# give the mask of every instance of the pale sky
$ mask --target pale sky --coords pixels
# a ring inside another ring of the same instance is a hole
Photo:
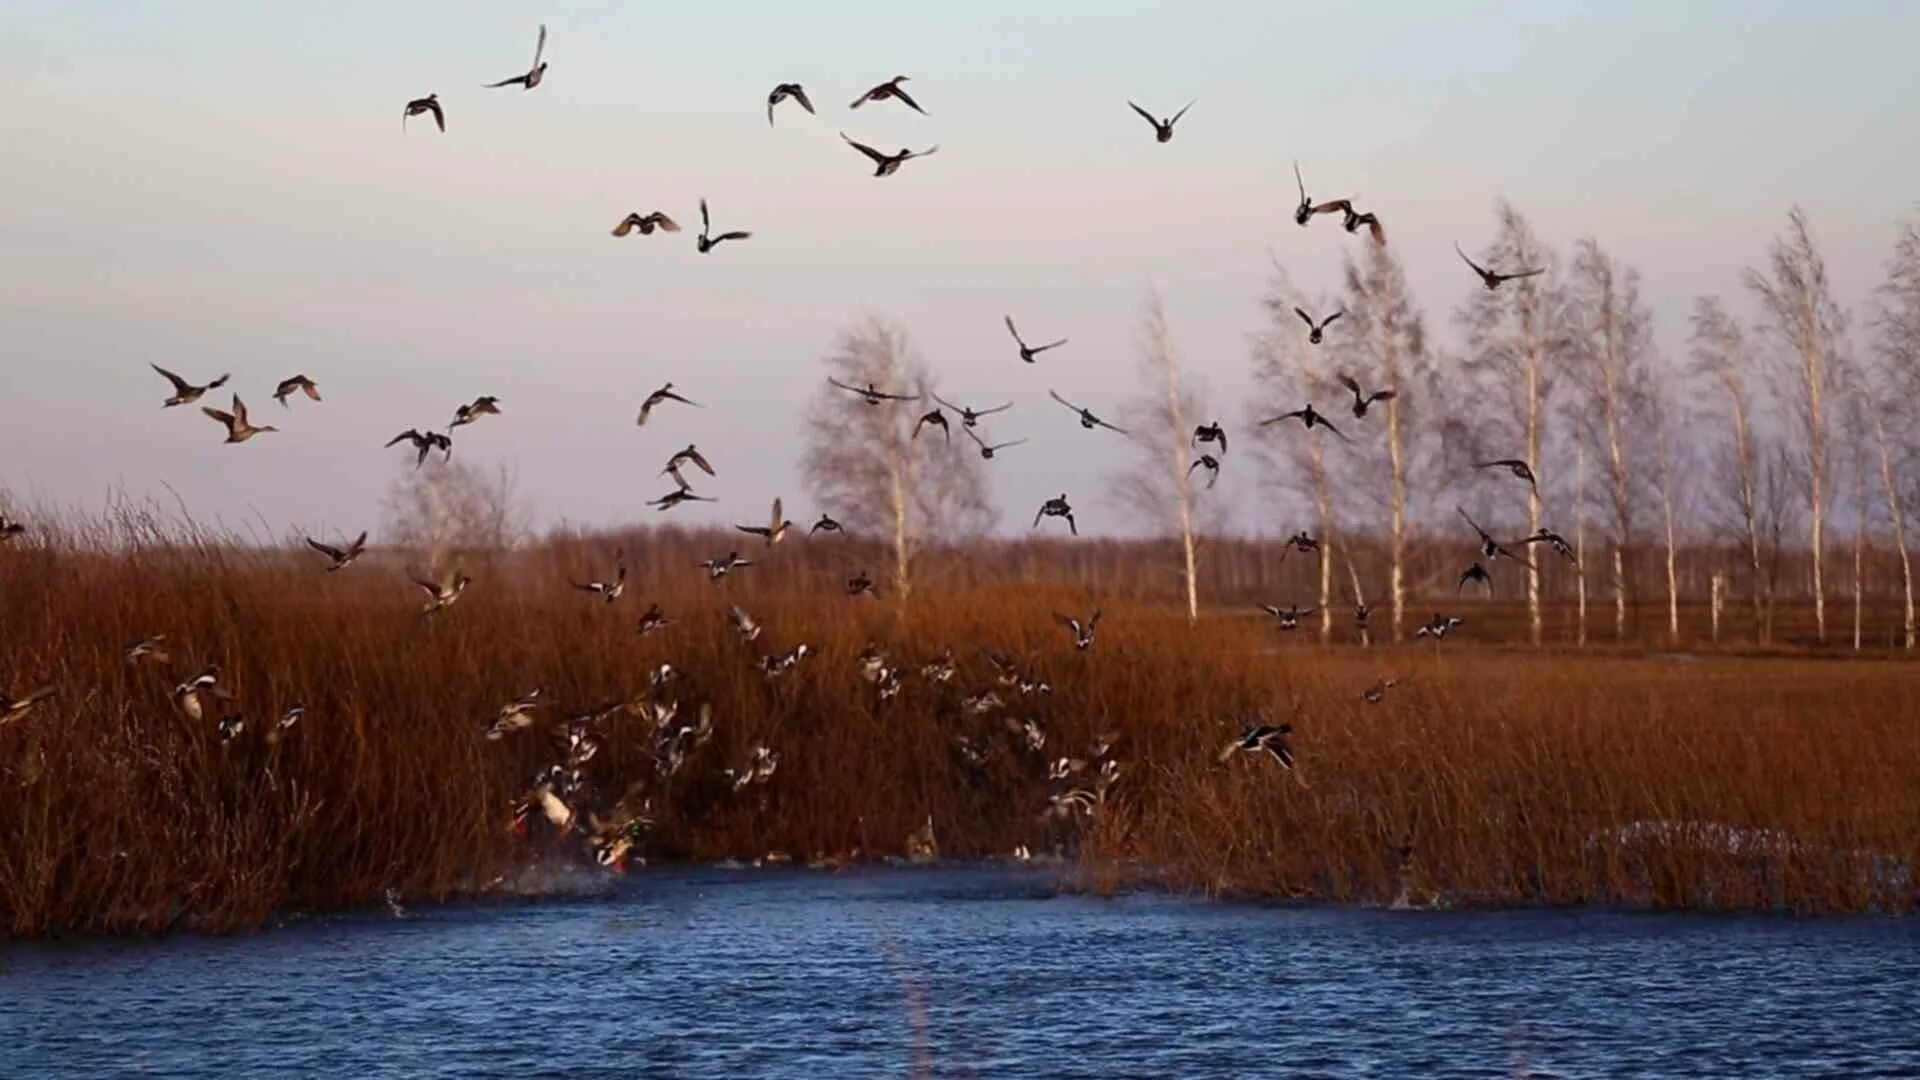
[[[507,413],[459,432],[457,458],[515,467],[538,523],[648,522],[666,454],[696,440],[719,467],[718,505],[674,512],[680,524],[756,520],[773,494],[810,513],[797,472],[799,417],[824,375],[818,359],[842,325],[869,308],[905,319],[950,400],[1018,399],[993,435],[1034,440],[993,464],[1003,529],[1022,529],[1042,497],[1064,491],[1097,508],[1120,452],[1045,399],[1049,387],[1099,410],[1135,392],[1133,334],[1140,296],[1152,284],[1212,412],[1237,425],[1270,249],[1307,293],[1334,292],[1346,236],[1330,220],[1296,229],[1291,163],[1299,158],[1315,196],[1355,195],[1383,215],[1431,327],[1452,344],[1452,310],[1476,285],[1450,250],[1489,239],[1495,197],[1511,199],[1558,249],[1587,233],[1643,272],[1667,357],[1678,357],[1692,295],[1735,292],[1796,201],[1808,210],[1846,305],[1859,309],[1919,191],[1920,5],[1852,3],[1367,4],[1118,2],[828,3],[120,3],[26,0],[0,26],[1,485],[29,498],[98,507],[110,490],[179,495],[195,516],[339,535],[374,526],[403,452],[379,447],[403,427],[443,427],[457,402],[490,392]],[[233,448],[197,410],[158,408],[168,390],[149,360],[201,381],[226,370],[259,419],[285,429]],[[714,201],[717,228],[752,228],[755,238],[700,257],[689,233],[614,241],[607,232],[629,209],[664,209],[695,229],[700,194]],[[943,147],[884,181],[837,138],[838,129],[880,146]],[[639,399],[667,378],[710,406],[634,428]],[[525,69],[540,22],[550,26],[547,81],[533,92],[478,88]],[[847,111],[856,93],[900,73],[931,117],[888,103]],[[1006,311],[1034,338],[1072,337],[1034,368],[1019,363],[999,319]],[[327,400],[281,413],[269,393],[296,370],[317,379]],[[763,101],[780,81],[804,82],[822,115],[784,107],[769,131]],[[1161,115],[1199,99],[1168,146],[1126,108],[1129,97]],[[399,120],[402,103],[434,91],[447,106],[449,132]]]

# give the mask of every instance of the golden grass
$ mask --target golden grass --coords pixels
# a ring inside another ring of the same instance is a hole
[[[742,543],[703,536],[624,537],[635,576],[622,603],[608,607],[563,583],[610,569],[614,540],[564,540],[463,562],[477,583],[451,611],[428,621],[397,557],[377,552],[340,574],[322,574],[318,556],[121,523],[115,536],[57,534],[0,549],[7,624],[0,693],[54,682],[58,696],[0,732],[0,923],[10,932],[251,927],[279,911],[374,903],[388,887],[421,899],[476,892],[534,860],[584,860],[578,839],[509,831],[510,808],[556,751],[544,732],[572,713],[646,693],[648,671],[665,661],[683,672],[679,701],[712,703],[716,734],[653,793],[655,823],[639,849],[654,860],[897,854],[931,815],[943,855],[968,857],[1065,844],[1099,881],[1151,879],[1224,894],[1379,903],[1595,903],[1684,908],[1907,911],[1920,897],[1920,670],[1908,664],[1709,656],[1690,662],[1483,647],[1466,630],[1440,647],[1323,647],[1231,610],[1194,627],[1153,599],[1110,599],[1092,652],[1077,654],[1050,614],[1087,608],[1085,586],[1026,582],[922,590],[903,623],[891,602],[848,599],[790,543],[715,589],[690,563]],[[1047,821],[1049,759],[1080,754],[1102,732],[1116,732],[1124,773],[1092,822]],[[996,715],[964,716],[958,699],[992,684],[982,644],[1021,656],[1056,692],[1009,700],[1006,716],[1036,719],[1048,733],[1044,754],[1023,750]],[[655,774],[651,723],[624,715],[607,722],[588,774],[604,803]],[[945,688],[910,677],[898,699],[878,702],[854,660],[869,640],[910,664],[952,645],[963,671]],[[230,744],[171,705],[170,687],[215,662],[249,726]],[[1295,724],[1296,773],[1260,754],[1218,763],[1219,747],[1260,711]],[[482,734],[501,703],[538,686],[558,704],[537,728],[495,743]],[[781,753],[773,782],[736,793],[719,771],[744,762],[755,744]],[[770,683],[751,661],[804,640],[816,654]],[[165,633],[172,666],[128,665],[125,645]],[[723,613],[738,602],[768,627],[753,646],[739,642]],[[637,613],[656,600],[677,622],[644,640],[633,632]],[[308,712],[285,740],[267,742],[273,718],[296,703]],[[1360,692],[1383,675],[1401,680],[1377,706]],[[959,734],[989,749],[979,766],[954,749]]]

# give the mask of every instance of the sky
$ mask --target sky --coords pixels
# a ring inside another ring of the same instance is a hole
[[[1193,383],[1230,428],[1247,410],[1249,344],[1272,257],[1310,294],[1336,292],[1342,251],[1362,242],[1326,221],[1301,231],[1291,221],[1295,159],[1315,196],[1353,195],[1384,217],[1430,328],[1453,343],[1452,311],[1478,286],[1451,251],[1490,239],[1496,198],[1511,199],[1556,248],[1589,234],[1642,273],[1666,358],[1679,358],[1692,296],[1737,291],[1796,202],[1808,211],[1845,306],[1863,308],[1902,220],[1920,216],[1918,5],[1873,3],[1372,3],[1358,13],[1315,2],[730,3],[116,3],[26,0],[0,26],[0,487],[30,501],[96,510],[115,492],[163,498],[202,520],[333,535],[380,527],[382,498],[408,461],[380,444],[405,427],[443,427],[458,402],[497,394],[505,413],[459,432],[458,459],[513,469],[535,522],[599,527],[650,520],[665,457],[692,440],[715,462],[717,504],[673,512],[681,524],[758,520],[774,494],[798,517],[812,509],[797,468],[803,417],[836,331],[868,311],[902,319],[950,401],[1017,400],[992,434],[1033,441],[993,463],[1004,529],[1023,529],[1041,498],[1064,490],[1097,507],[1124,454],[1046,399],[1049,388],[1100,411],[1137,392],[1134,335],[1142,296],[1157,289]],[[149,361],[201,382],[227,370],[257,419],[284,429],[235,447],[197,410],[159,408],[168,391]],[[721,228],[751,228],[754,239],[697,256],[690,233],[615,241],[608,231],[628,210],[662,209],[690,224],[705,194]],[[839,140],[839,130],[882,147],[942,148],[883,180]],[[667,379],[708,406],[633,426],[639,400]],[[547,79],[534,92],[479,87],[525,70],[540,22],[549,26]],[[902,73],[929,117],[890,103],[846,109],[865,87]],[[1032,368],[1020,363],[999,320],[1006,313],[1032,337],[1072,339]],[[296,371],[316,379],[327,401],[279,411],[271,387]],[[1198,100],[1167,146],[1125,106],[1129,97],[1161,115]],[[434,91],[447,108],[448,132],[399,120],[402,103]],[[804,83],[821,115],[784,106],[769,130],[763,102],[785,80]],[[1243,528],[1282,531],[1249,504]]]

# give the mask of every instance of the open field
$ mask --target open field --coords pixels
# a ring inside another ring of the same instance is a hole
[[[1081,582],[942,583],[932,570],[903,613],[892,598],[847,598],[832,568],[859,562],[858,544],[829,557],[792,540],[714,587],[686,555],[727,541],[683,534],[554,541],[462,561],[476,584],[446,612],[425,618],[401,557],[381,551],[334,575],[313,552],[239,547],[222,539],[122,528],[114,547],[58,535],[0,549],[0,590],[9,611],[0,693],[52,684],[55,696],[0,730],[0,919],[10,933],[254,926],[278,911],[512,889],[528,865],[594,864],[585,835],[625,797],[634,857],[707,860],[784,853],[799,861],[906,855],[927,823],[942,857],[1059,849],[1083,860],[1090,885],[1141,879],[1227,894],[1386,903],[1580,903],[1825,912],[1909,910],[1920,898],[1920,667],[1899,660],[1523,648],[1475,636],[1480,623],[1511,625],[1509,607],[1457,606],[1470,622],[1441,645],[1318,646],[1310,626],[1287,634],[1237,605],[1212,607],[1196,629],[1165,601]],[[578,818],[556,830],[538,800],[519,829],[513,815],[545,770],[567,759],[567,718],[589,713],[578,732],[596,748],[560,790]],[[1259,715],[1294,724],[1292,772],[1266,754],[1216,755]],[[620,546],[635,574],[617,605],[567,588],[566,579],[608,574]],[[231,701],[206,696],[202,718],[183,715],[170,691],[211,663]],[[484,734],[505,701],[543,688],[535,725],[491,741]],[[1093,593],[1105,611],[1092,649],[1079,653],[1051,613],[1088,614]],[[1007,654],[1039,693],[999,684],[982,646]],[[725,770],[750,768],[756,746],[777,754],[777,771],[738,786]],[[804,642],[812,653],[775,679],[755,661]],[[160,634],[170,662],[127,661],[127,645]],[[856,658],[871,642],[898,675],[868,680]],[[940,684],[919,666],[951,647],[959,673]],[[725,614],[738,603],[765,627],[744,643]],[[675,621],[643,638],[634,623],[651,602]],[[711,706],[711,736],[667,737]],[[655,692],[649,674],[665,662],[680,675]],[[1383,677],[1397,680],[1377,705],[1361,693]],[[223,742],[217,720],[232,713],[246,726]],[[1048,776],[1058,758],[1086,760],[1062,778]],[[305,715],[282,733],[274,720],[298,704]],[[1002,704],[962,705],[991,688]]]

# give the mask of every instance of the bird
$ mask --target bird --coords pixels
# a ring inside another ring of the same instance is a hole
[[[525,90],[531,90],[539,85],[548,66],[542,58],[547,37],[547,27],[541,23],[539,30],[536,51],[532,66],[526,73],[491,84],[485,84],[482,88],[499,88],[517,84],[522,85]]]
[[[1293,419],[1299,419],[1309,432],[1317,426],[1323,427],[1344,441],[1352,441],[1322,415],[1318,413],[1310,403],[1302,408],[1261,421],[1261,427]]]
[[[244,714],[229,714],[222,717],[217,721],[216,730],[219,744],[225,745],[241,734],[245,726],[245,719]]]
[[[1368,228],[1371,236],[1377,245],[1385,245],[1386,239],[1383,225],[1374,213],[1356,211],[1350,199],[1336,199],[1310,207],[1309,214],[1340,212],[1343,216],[1343,228],[1349,233],[1356,233],[1363,224]]]
[[[1303,530],[1289,537],[1283,546],[1282,561],[1289,551],[1297,551],[1303,554],[1318,552],[1321,546],[1319,541],[1311,536],[1307,531]]]
[[[1219,477],[1221,465],[1219,460],[1211,454],[1203,453],[1190,465],[1188,472],[1189,477],[1195,469],[1204,467],[1209,470],[1208,491],[1214,487]]]
[[[1099,427],[1103,427],[1124,435],[1130,435],[1126,430],[1100,419],[1088,409],[1074,405],[1049,388],[1049,395],[1056,401],[1078,414],[1080,424],[1084,429],[1091,430]]]
[[[637,634],[643,637],[671,625],[672,621],[661,609],[657,603],[652,603],[640,617],[637,624]]]
[[[1294,161],[1294,169],[1299,196],[1299,200],[1294,213],[1295,224],[1303,227],[1309,224],[1311,218],[1316,212],[1316,208],[1308,195],[1304,185],[1304,181],[1297,161]]]
[[[1393,678],[1384,678],[1367,687],[1362,693],[1362,700],[1369,704],[1378,704],[1383,701],[1388,690],[1398,684]]]
[[[1528,278],[1545,272],[1545,268],[1531,268],[1509,273],[1491,271],[1474,262],[1456,243],[1456,252],[1479,277],[1488,291],[1496,290],[1505,281]]]
[[[202,406],[203,413],[221,423],[227,428],[228,437],[223,441],[227,444],[243,443],[258,434],[278,431],[276,427],[269,425],[256,426],[249,423],[247,409],[236,393],[232,399],[232,412],[225,411],[206,406]]]
[[[416,469],[422,465],[431,451],[438,449],[444,451],[444,460],[450,461],[452,442],[450,435],[429,431],[423,432],[417,429],[410,428],[394,437],[386,443],[384,447],[389,448],[404,441],[411,443],[417,452]]]
[[[1474,468],[1504,468],[1514,476],[1524,480],[1537,492],[1537,478],[1527,462],[1517,459],[1498,459],[1484,462],[1474,462]]]
[[[709,461],[699,452],[695,444],[689,443],[686,447],[672,455],[661,473],[671,476],[682,490],[690,489],[679,470],[681,466],[690,463],[703,471],[709,476],[718,476]]]
[[[951,439],[951,430],[948,419],[943,411],[939,407],[920,416],[913,429],[912,438],[916,439],[922,427],[930,424],[939,428],[949,443]]]
[[[923,151],[914,151],[904,147],[894,154],[887,154],[852,139],[841,131],[842,139],[871,160],[875,167],[874,178],[892,176],[907,161],[928,156],[938,152],[939,148],[936,144]]]
[[[676,489],[646,504],[662,512],[670,510],[684,503],[698,501],[718,501],[711,497],[698,496],[687,487],[676,487]]]
[[[1491,575],[1482,563],[1475,561],[1461,574],[1457,587],[1457,592],[1462,591],[1468,582],[1478,582],[1485,585],[1490,596],[1492,592],[1492,582]]]
[[[135,665],[143,661],[164,665],[170,663],[171,658],[164,646],[166,635],[162,634],[141,639],[127,646],[123,651],[125,662],[130,665]]]
[[[196,721],[203,718],[204,712],[201,694],[209,693],[224,700],[231,697],[218,683],[221,668],[216,664],[211,664],[191,678],[179,684],[173,689],[171,697],[175,705],[184,715]]]
[[[449,429],[474,423],[483,415],[500,415],[497,398],[490,395],[484,395],[477,398],[470,404],[464,404],[457,407],[455,417],[449,425]]]
[[[1529,545],[1537,543],[1547,543],[1558,554],[1577,566],[1578,560],[1570,544],[1559,534],[1542,526],[1534,534],[1516,542],[1522,545]]]
[[[1228,441],[1224,427],[1217,421],[1196,426],[1190,443],[1196,448],[1202,444],[1211,442],[1218,443],[1222,457],[1226,454]]]
[[[1082,652],[1088,651],[1094,643],[1096,628],[1101,616],[1100,608],[1095,608],[1089,618],[1083,623],[1079,619],[1055,612],[1054,619],[1069,631],[1076,649]]]
[[[576,582],[569,580],[569,584],[577,590],[592,593],[602,598],[609,605],[619,600],[624,592],[628,571],[623,559],[617,565],[617,572],[613,581],[595,580]]]
[[[408,101],[403,110],[403,132],[406,127],[406,120],[411,117],[423,114],[431,114],[439,130],[444,133],[446,127],[443,109],[437,99],[437,94],[430,94],[423,98],[418,98]]]
[[[55,686],[48,684],[37,688],[17,697],[4,693],[0,693],[0,728],[26,717],[43,701],[55,694]]]
[[[1172,141],[1175,126],[1196,101],[1191,101],[1169,119],[1157,119],[1151,113],[1129,100],[1128,104],[1136,113],[1154,127],[1156,142],[1164,144]]]
[[[1431,619],[1416,630],[1416,637],[1431,637],[1437,640],[1444,638],[1448,633],[1462,625],[1465,620],[1457,617],[1447,616],[1436,613]]]
[[[174,393],[164,401],[163,406],[168,407],[189,404],[199,400],[208,391],[222,387],[229,380],[230,374],[223,374],[206,385],[200,386],[190,384],[178,375],[156,364],[149,363],[151,367],[170,382],[174,389]]]
[[[874,579],[864,569],[847,578],[845,582],[845,590],[848,596],[853,597],[864,595],[872,596],[876,595]]]
[[[717,585],[721,579],[734,570],[754,565],[753,561],[742,558],[736,550],[723,557],[709,559],[696,565],[708,571],[710,581]]]
[[[1008,410],[1013,406],[1011,401],[994,407],[977,410],[954,404],[943,399],[936,393],[931,395],[937,403],[959,414],[963,426],[970,428],[977,427],[980,418]]]
[[[736,525],[735,529],[744,533],[761,537],[765,545],[769,547],[780,542],[794,523],[783,517],[782,499],[776,497],[773,501],[768,525]]]
[[[868,406],[877,406],[886,401],[908,401],[919,400],[916,396],[902,395],[878,391],[871,382],[864,389],[850,385],[829,377],[828,382],[838,388],[859,395]]]
[[[743,641],[749,643],[757,639],[763,631],[763,627],[749,614],[736,604],[729,607],[728,618]]]
[[[1028,439],[1023,438],[1001,443],[990,444],[983,440],[971,427],[963,427],[964,433],[978,445],[982,459],[992,460],[999,451],[1026,443]]]
[[[1490,561],[1496,561],[1500,558],[1507,558],[1532,568],[1531,562],[1498,542],[1475,522],[1462,508],[1457,506],[1456,510],[1478,535],[1481,555]]]
[[[1342,374],[1338,376],[1338,381],[1351,392],[1354,398],[1352,409],[1353,415],[1357,418],[1364,418],[1370,405],[1377,401],[1390,401],[1396,397],[1396,391],[1389,389],[1375,391],[1371,394],[1365,394],[1357,381],[1349,375]]]
[[[696,246],[699,253],[706,254],[719,244],[728,240],[743,240],[751,237],[753,233],[746,231],[731,231],[710,237],[710,218],[707,200],[702,196],[700,203],[702,229],[697,238]]]
[[[286,409],[288,397],[296,391],[302,392],[311,400],[317,402],[322,400],[315,383],[304,374],[297,374],[279,382],[273,395],[274,399]]]
[[[649,418],[651,411],[668,400],[700,408],[705,406],[684,397],[674,390],[675,383],[668,382],[645,398],[639,412],[636,422],[637,426],[644,426]]]
[[[891,99],[897,100],[923,115],[929,115],[899,84],[909,81],[909,76],[899,75],[868,90],[850,104],[849,109],[857,109],[867,102],[879,102]]]
[[[785,652],[772,654],[760,658],[757,664],[768,679],[776,678],[793,668],[811,652],[811,647],[804,643],[800,643]]]
[[[1345,314],[1344,309],[1339,310],[1325,319],[1318,322],[1302,308],[1296,306],[1293,311],[1305,322],[1309,329],[1309,344],[1318,345],[1322,343],[1325,328],[1333,322],[1339,319]]]
[[[1035,357],[1041,353],[1065,345],[1069,339],[1065,338],[1037,346],[1029,346],[1023,339],[1010,316],[1006,314],[1003,319],[1006,326],[1018,346],[1019,357],[1025,362],[1030,364],[1035,362]]]
[[[364,554],[368,535],[364,530],[353,542],[342,548],[322,543],[309,537],[306,541],[309,547],[327,557],[329,561],[326,571],[330,573],[346,568]]]
[[[429,600],[422,610],[422,614],[430,616],[443,610],[455,603],[471,583],[471,578],[463,572],[455,572],[443,580],[436,582],[413,578],[413,582],[428,595]]]
[[[1228,743],[1217,756],[1222,763],[1229,761],[1236,752],[1258,753],[1263,751],[1269,754],[1281,765],[1291,771],[1295,766],[1295,756],[1287,738],[1293,732],[1293,725],[1289,723],[1275,724],[1264,722],[1244,728],[1240,735]]]
[[[499,741],[509,734],[530,727],[536,720],[536,710],[546,707],[542,689],[536,688],[530,692],[508,702],[501,706],[485,734],[486,740]]]
[[[611,231],[612,237],[623,238],[636,230],[642,235],[651,235],[657,230],[672,233],[680,232],[682,227],[663,211],[656,210],[644,215],[637,212],[629,212]]]
[[[19,521],[12,519],[0,512],[0,543],[25,533],[27,528],[25,524]]]
[[[268,731],[266,740],[269,745],[276,745],[286,737],[299,723],[303,719],[306,710],[304,705],[294,705],[283,712],[272,729]]]
[[[1034,519],[1035,528],[1044,517],[1061,517],[1069,524],[1070,534],[1077,536],[1077,525],[1074,518],[1072,508],[1067,499],[1067,494],[1063,493],[1058,497],[1045,500]]]
[[[1317,612],[1317,607],[1300,608],[1297,604],[1283,608],[1276,605],[1262,603],[1260,609],[1277,620],[1279,630],[1290,631],[1297,629],[1301,620]]]
[[[808,535],[810,536],[822,531],[833,533],[844,531],[842,524],[828,514],[822,513],[819,519],[809,528]]]
[[[814,114],[815,110],[801,84],[797,83],[780,83],[772,90],[767,99],[767,118],[769,126],[773,126],[775,107],[782,102],[791,98],[810,114]]]

